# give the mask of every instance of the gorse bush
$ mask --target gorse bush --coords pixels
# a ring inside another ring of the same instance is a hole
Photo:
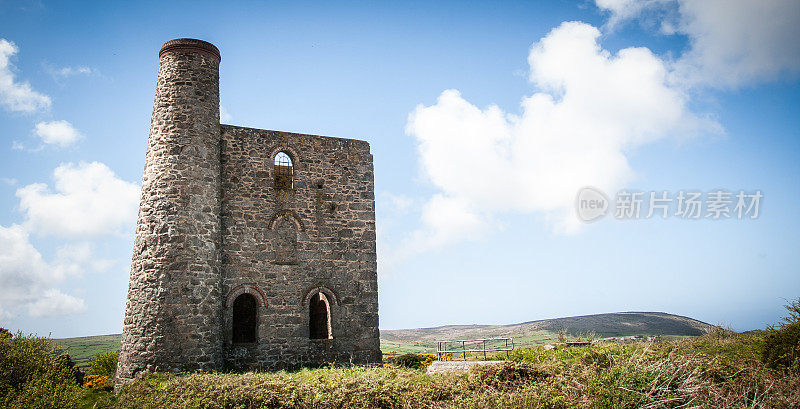
[[[20,333],[13,336],[7,330],[0,333],[0,407],[12,409],[19,408],[76,408],[81,395],[79,384],[81,375],[70,358],[44,338],[31,336],[24,336]]]
[[[551,374],[545,370],[527,362],[515,362],[511,361],[493,365],[481,366],[474,368],[470,373],[468,377],[468,383],[472,389],[483,389],[490,388],[500,391],[512,391],[526,386],[533,382],[546,380]]]
[[[391,353],[384,357],[384,367],[396,367],[416,369],[425,369],[436,359],[436,355],[428,353],[420,354],[408,353],[401,355],[395,355]]]
[[[117,365],[119,353],[118,351],[111,351],[113,352],[108,352],[96,354],[89,363],[89,367],[87,371],[87,375],[93,375],[110,377],[115,373]]]
[[[764,338],[764,346],[762,356],[763,362],[773,369],[782,369],[796,372],[800,372],[800,298],[785,306],[789,314],[778,327],[772,326],[765,331]]]
[[[108,386],[114,387],[113,385],[109,385],[109,380],[108,376],[100,375],[85,375],[83,382],[83,387],[89,389],[93,389],[104,388]]]

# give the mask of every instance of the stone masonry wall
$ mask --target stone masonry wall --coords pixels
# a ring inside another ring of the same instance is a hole
[[[363,364],[380,362],[376,264],[373,165],[368,143],[363,141],[253,129],[222,125],[221,131],[222,197],[221,211],[222,251],[222,292],[227,301],[223,311],[226,364],[236,367],[270,368],[334,362]],[[244,290],[259,298],[257,344],[232,345],[232,299]],[[330,301],[332,340],[309,340],[309,297],[321,290]],[[288,153],[293,161],[294,184],[291,190],[275,189],[273,156],[281,151]]]
[[[125,382],[143,370],[170,371],[190,369],[217,369],[221,361],[221,311],[219,253],[219,108],[218,52],[213,45],[195,40],[176,40],[165,44],[162,51],[142,185],[142,193],[134,247],[127,303],[117,375],[119,382]]]
[[[117,377],[117,387],[145,371],[221,370],[227,367],[265,369],[332,363],[380,363],[373,167],[369,144],[363,141],[228,126],[219,124],[219,51],[209,43],[189,38],[166,42],[160,52],[160,65],[146,158]],[[257,299],[257,342],[233,344],[233,300],[245,292]],[[329,303],[331,339],[309,339],[310,299],[318,294]],[[274,155],[283,150],[293,160],[293,185],[288,190],[275,187]]]

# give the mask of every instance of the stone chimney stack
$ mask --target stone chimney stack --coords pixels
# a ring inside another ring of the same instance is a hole
[[[117,376],[117,385],[130,381],[141,371],[171,371],[201,369],[219,369],[222,362],[220,245],[220,191],[219,50],[208,42],[192,39],[176,39],[165,43],[159,52],[160,64],[145,165]]]

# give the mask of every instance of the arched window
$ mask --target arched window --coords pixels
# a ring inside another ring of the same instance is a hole
[[[251,343],[256,342],[257,322],[257,301],[253,295],[245,293],[238,296],[233,303],[233,324],[232,343]]]
[[[281,151],[276,154],[274,158],[275,189],[293,189],[293,166],[291,157],[285,152]]]
[[[318,292],[309,300],[310,322],[310,339],[332,339],[330,315],[330,305],[327,298],[323,292]]]

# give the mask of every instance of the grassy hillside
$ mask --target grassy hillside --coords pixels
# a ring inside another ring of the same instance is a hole
[[[395,351],[399,353],[414,352],[419,353],[436,351],[436,340],[472,339],[500,337],[513,337],[516,347],[540,345],[556,341],[560,331],[564,331],[574,338],[591,333],[598,338],[638,335],[649,336],[655,335],[672,337],[695,336],[703,334],[710,326],[705,323],[689,318],[670,314],[654,312],[623,312],[580,316],[536,321],[506,325],[456,325],[428,328],[381,331],[381,348],[384,352]],[[97,353],[118,350],[120,345],[120,334],[58,339],[54,340],[60,345],[64,346],[78,365],[84,366],[89,359]]]
[[[706,323],[686,317],[657,312],[622,312],[590,315],[533,321],[518,324],[500,325],[453,325],[428,328],[381,331],[381,346],[384,351],[393,350],[400,352],[421,352],[435,350],[437,340],[471,339],[505,337],[513,337],[517,346],[531,346],[553,342],[558,339],[559,332],[565,332],[573,338],[590,334],[597,338],[631,336],[635,335],[676,337],[699,336],[706,332],[711,326]]]
[[[86,367],[90,359],[99,353],[114,351],[118,351],[120,347],[120,340],[121,334],[113,334],[111,335],[104,335],[72,338],[56,339],[53,340],[56,344],[64,348],[76,364],[80,367]]]

